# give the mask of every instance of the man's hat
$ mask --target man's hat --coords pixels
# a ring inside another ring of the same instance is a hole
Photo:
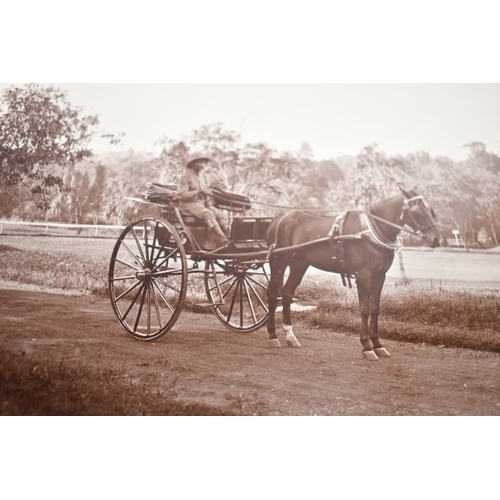
[[[197,160],[204,160],[211,161],[211,159],[205,154],[201,152],[196,152],[192,154],[191,154],[187,161],[186,167],[189,168],[191,163]]]

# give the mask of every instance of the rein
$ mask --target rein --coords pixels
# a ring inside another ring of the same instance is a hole
[[[438,226],[434,224],[421,228],[412,213],[410,207],[410,203],[416,201],[421,200],[427,209],[432,210],[422,196],[414,196],[416,197],[403,199],[403,206],[398,220],[402,220],[407,210],[418,229],[416,231],[410,226],[406,224],[402,226],[372,214],[362,207],[357,210],[357,213],[364,218],[366,225],[369,228],[357,234],[334,236],[335,228],[338,227],[346,213],[339,214],[334,220],[333,226],[327,237],[322,238],[294,246],[277,249],[280,225],[287,217],[293,213],[303,211],[297,209],[284,215],[278,222],[275,229],[275,234],[274,243],[269,246],[266,257],[268,261],[272,253],[281,253],[304,248],[328,241],[337,241],[353,239],[360,239],[362,236],[371,235],[375,243],[387,249],[395,251],[401,248],[402,244],[402,240],[398,235],[395,242],[389,241],[384,241],[377,233],[370,219],[376,220],[413,236],[420,240],[423,237],[430,241],[424,232],[429,228]]]

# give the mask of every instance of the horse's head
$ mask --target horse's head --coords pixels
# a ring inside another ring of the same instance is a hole
[[[423,237],[430,247],[435,248],[441,245],[442,236],[437,226],[436,217],[434,211],[426,201],[414,191],[406,191],[400,188],[405,197],[404,204],[404,209],[402,218],[402,222],[406,225],[410,226],[417,236]]]

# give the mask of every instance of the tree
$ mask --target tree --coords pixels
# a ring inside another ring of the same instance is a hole
[[[170,175],[177,169],[170,164],[167,154],[162,153],[160,161],[157,157],[156,161],[130,151],[128,155],[120,159],[118,163],[108,169],[105,187],[102,197],[101,213],[110,224],[127,224],[137,217],[148,215],[158,216],[158,211],[156,207],[131,201],[127,198],[141,198],[141,194],[144,193],[148,182],[161,182],[166,183],[177,182]]]
[[[369,202],[380,201],[389,197],[394,194],[398,186],[407,184],[409,179],[410,165],[411,157],[403,157],[399,156],[387,157],[384,153],[377,150],[377,144],[366,146],[358,156],[357,171],[358,174],[354,180],[357,187],[357,198],[361,201],[365,201]]]
[[[81,114],[82,109],[74,106],[69,102],[66,92],[52,86],[45,87],[39,84],[29,84],[22,87],[12,86],[4,91],[0,99],[0,190],[6,187],[20,185],[27,186],[31,193],[39,195],[38,204],[47,207],[50,201],[48,197],[53,187],[62,185],[62,176],[48,172],[48,166],[55,165],[65,167],[76,163],[92,155],[92,151],[88,147],[89,141],[96,132],[99,121],[97,116],[86,116]],[[113,136],[107,135],[112,141],[116,141]]]

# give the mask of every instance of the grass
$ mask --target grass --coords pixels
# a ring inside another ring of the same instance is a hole
[[[404,283],[386,284],[381,301],[380,334],[382,338],[413,342],[500,352],[500,299],[498,293],[485,290],[471,290],[448,287],[443,284],[412,282],[408,280]],[[107,276],[110,256],[116,240],[37,237],[4,237],[0,241],[0,279],[66,291],[92,294],[101,297],[108,297]],[[296,297],[301,303],[318,305],[314,312],[294,313],[294,321],[301,320],[315,327],[358,334],[360,321],[356,289],[343,288],[337,275],[320,278],[306,274],[303,281],[297,290]],[[186,304],[188,310],[197,303],[206,301],[202,277],[190,276]]]
[[[241,402],[233,401],[224,409],[201,404],[184,404],[176,401],[173,387],[159,385],[158,378],[151,375],[138,383],[123,371],[101,369],[85,364],[71,364],[63,360],[38,359],[0,350],[0,415],[207,415],[241,415],[246,414]],[[382,297],[380,323],[381,338],[408,342],[500,352],[500,301],[498,293],[485,290],[465,290],[442,284],[407,281],[386,284]],[[0,279],[64,291],[90,294],[107,298],[107,273],[114,240],[37,237],[4,237],[0,238]],[[293,313],[294,322],[299,321],[314,327],[358,335],[360,321],[356,289],[343,288],[337,275],[330,275],[326,278],[306,275],[295,296],[302,304],[312,304],[318,307],[313,311]],[[197,302],[206,302],[202,277],[189,278],[188,294],[186,305],[189,309]]]
[[[103,239],[54,238],[48,237],[4,237],[5,245],[0,238],[0,280],[10,281],[65,292],[89,294],[99,297],[108,297],[108,270],[111,255],[115,241]],[[207,301],[202,279],[190,277],[186,305],[187,309],[193,308],[196,303]]]
[[[478,350],[500,352],[500,298],[498,293],[485,290],[468,290],[448,288],[441,284],[423,283],[409,281],[404,285],[386,285],[382,295],[379,322],[380,338],[416,343],[453,347],[461,347]],[[303,300],[307,301],[310,288],[312,297],[318,296],[318,289],[322,296],[317,302],[317,310],[300,315],[304,321],[312,326],[338,331],[349,332],[358,335],[360,323],[358,300],[356,290],[348,290],[339,285],[331,285],[321,291],[316,284],[306,283],[304,289],[301,293]]]
[[[0,245],[0,279],[25,284],[35,285],[50,289],[56,289],[84,293],[89,293],[99,296],[107,296],[107,267],[104,259],[91,254],[63,253],[56,250],[22,249],[7,245]]]
[[[83,364],[71,365],[61,361],[38,360],[15,354],[8,351],[0,351],[0,416],[146,416],[150,415],[173,416],[223,416],[238,415],[238,410],[232,411],[202,404],[184,404],[176,401],[154,384],[156,380],[134,385],[124,372],[107,370],[103,371]]]

